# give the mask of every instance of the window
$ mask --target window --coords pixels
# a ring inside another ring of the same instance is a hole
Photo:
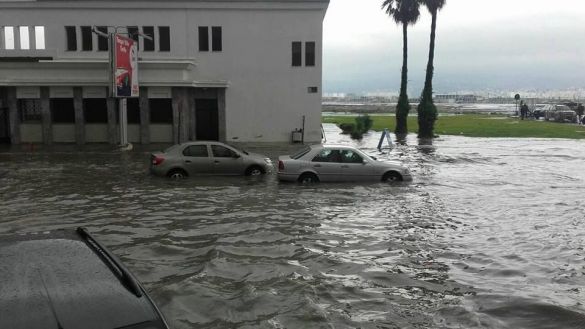
[[[69,98],[54,98],[50,100],[50,107],[52,119],[52,123],[75,123],[75,115],[74,104],[73,99]]]
[[[212,51],[222,51],[222,27],[215,26],[213,27],[212,28]]]
[[[130,124],[140,124],[141,122],[140,115],[140,111],[139,98],[127,98],[127,123]]]
[[[291,155],[291,158],[294,159],[298,159],[302,157],[311,151],[311,149],[310,147],[306,147],[293,155]]]
[[[44,26],[35,26],[35,49],[40,50],[44,50],[45,48],[45,30]]]
[[[108,51],[109,49],[109,41],[107,37],[98,34],[98,51]],[[100,26],[96,27],[97,31],[102,32],[100,33],[108,34],[108,30],[107,26]]]
[[[305,45],[305,66],[315,66],[315,42],[306,42]]]
[[[139,50],[139,30],[137,26],[128,26],[127,28],[128,36],[134,41],[137,46],[137,48],[135,49]]]
[[[150,37],[152,39],[151,40],[144,38],[144,51],[154,51],[155,49],[155,42],[154,27],[152,26],[143,26],[143,34]]]
[[[208,27],[204,26],[200,26],[198,27],[199,45],[199,51],[209,51],[209,42]]]
[[[21,123],[36,123],[41,122],[42,119],[40,99],[18,99],[18,106],[20,118]]]
[[[292,66],[296,67],[301,66],[302,66],[302,42],[292,42]]]
[[[20,26],[19,29],[20,45],[20,49],[23,50],[29,50],[30,48],[30,40],[29,27],[27,26]]]
[[[359,164],[363,163],[363,159],[360,155],[355,152],[351,150],[342,150],[341,153],[342,162],[345,163],[359,163]]]
[[[160,26],[158,27],[159,31],[159,51],[163,51],[167,52],[170,51],[170,28],[167,26]]]
[[[93,49],[93,35],[92,31],[91,26],[81,26],[82,46],[82,51],[92,51]]]
[[[311,161],[316,162],[331,162],[338,163],[342,162],[342,158],[339,150],[324,149]]]
[[[5,26],[4,29],[4,49],[8,50],[12,50],[15,49],[14,27],[10,26]]]
[[[76,26],[65,26],[67,41],[67,50],[70,51],[76,51],[77,49]]]
[[[172,124],[173,120],[172,99],[149,99],[150,115],[150,123],[168,124]]]
[[[235,152],[225,147],[218,145],[211,145],[213,156],[215,157],[234,158],[238,156]]]
[[[86,123],[107,123],[108,121],[106,99],[99,99],[83,99],[84,117]]]
[[[318,93],[318,87],[314,86],[310,86],[312,87],[308,87],[308,93]]]
[[[183,152],[184,157],[185,156],[192,157],[209,157],[208,151],[206,145],[190,145],[192,146],[188,146]]]

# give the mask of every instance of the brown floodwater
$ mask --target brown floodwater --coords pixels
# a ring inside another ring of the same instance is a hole
[[[9,148],[0,151],[0,235],[84,226],[111,249],[143,283],[173,328],[585,328],[585,228],[585,145],[583,141],[544,139],[493,139],[446,136],[434,140],[433,145],[419,145],[415,138],[381,154],[375,149],[380,134],[373,133],[357,143],[339,134],[335,127],[325,126],[329,142],[357,145],[382,160],[399,160],[413,171],[414,182],[393,184],[318,184],[306,186],[278,183],[274,175],[257,178],[229,177],[195,177],[176,182],[148,175],[148,151],[137,148],[129,153],[112,152],[105,147],[55,147],[51,149]],[[275,158],[300,147],[284,145],[247,147]]]

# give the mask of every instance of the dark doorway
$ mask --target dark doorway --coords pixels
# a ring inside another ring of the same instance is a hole
[[[10,138],[9,119],[9,112],[8,108],[0,108],[0,143],[10,143]]]
[[[196,140],[211,140],[215,141],[219,140],[219,131],[218,108],[218,99],[195,99],[196,115]]]

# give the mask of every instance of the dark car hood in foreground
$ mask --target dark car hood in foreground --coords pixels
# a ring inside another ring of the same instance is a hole
[[[116,328],[130,326],[134,328],[166,328],[164,321],[159,315],[157,309],[138,284],[138,290],[133,291],[123,284],[120,268],[109,262],[100,249],[89,243],[79,234],[72,230],[70,232],[60,231],[56,232],[4,237],[0,236],[0,328],[31,328]]]

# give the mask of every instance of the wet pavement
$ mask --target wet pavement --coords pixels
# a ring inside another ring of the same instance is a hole
[[[413,138],[382,155],[375,148],[380,134],[367,135],[361,142],[353,142],[329,126],[327,133],[328,142],[355,144],[382,159],[400,160],[413,171],[414,182],[393,184],[319,184],[308,186],[278,183],[273,175],[249,178],[231,177],[192,178],[182,181],[173,181],[148,175],[148,151],[136,149],[128,153],[114,152],[105,147],[86,148],[80,153],[73,147],[56,147],[49,151],[41,149],[6,149],[0,153],[0,163],[5,174],[0,180],[0,235],[84,226],[119,257],[146,286],[173,328],[585,328],[585,228],[585,143],[581,141],[544,139],[489,139],[446,136],[436,139],[432,145],[421,145]],[[248,148],[273,157],[292,152],[300,146],[274,145]]]

